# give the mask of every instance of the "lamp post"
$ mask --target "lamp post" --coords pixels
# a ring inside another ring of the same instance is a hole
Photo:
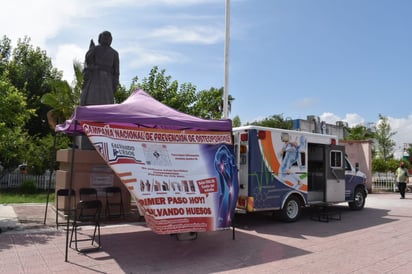
[[[225,40],[224,61],[224,82],[223,101],[223,116],[226,120],[228,117],[228,105],[229,83],[229,53],[230,31],[230,0],[226,0],[226,8],[225,23],[226,27],[225,32]]]

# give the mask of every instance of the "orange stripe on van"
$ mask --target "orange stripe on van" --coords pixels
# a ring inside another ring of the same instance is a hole
[[[294,184],[291,182],[287,180],[285,180],[285,183],[289,186],[294,187]]]
[[[260,139],[261,144],[263,149],[263,153],[267,163],[275,174],[278,174],[278,172],[280,165],[276,155],[272,140],[272,134],[270,131],[266,131],[266,135],[264,139]]]
[[[304,185],[301,185],[299,189],[304,192],[307,192],[308,190],[308,186],[306,184],[302,184]]]

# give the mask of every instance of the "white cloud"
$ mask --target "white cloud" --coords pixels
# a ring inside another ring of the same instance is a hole
[[[64,71],[63,79],[67,81],[71,84],[74,79],[73,61],[83,62],[85,53],[83,49],[74,44],[66,44],[58,46],[58,47],[55,59],[53,61],[53,65],[59,70]]]
[[[128,63],[129,67],[134,68],[141,68],[149,65],[150,66],[154,64],[156,64],[160,66],[169,63],[173,63],[177,61],[179,59],[171,54],[159,52],[145,52],[141,51],[143,52],[138,53],[134,59]]]
[[[122,53],[121,66],[126,65],[130,71],[130,69],[135,69],[142,68],[156,64],[160,66],[171,63],[181,62],[186,58],[173,51],[152,50],[138,47],[130,47],[128,48],[121,48],[117,50]],[[62,78],[70,83],[74,80],[73,60],[84,62],[85,49],[73,44],[65,44],[59,46],[57,50],[56,56],[53,60],[53,65],[60,70],[64,72],[64,77]]]
[[[203,26],[180,27],[174,26],[169,25],[152,31],[150,36],[154,38],[160,38],[165,41],[169,42],[182,43],[193,43],[210,44],[214,44],[220,41],[224,40],[225,35],[224,31],[222,27],[218,28]]]
[[[332,113],[328,112],[326,112],[321,115],[320,116],[320,120],[326,122],[328,124],[336,124],[337,121],[342,121],[342,119],[336,115]]]
[[[343,118],[343,121],[347,122],[350,127],[356,126],[359,125],[365,125],[365,119],[358,114],[356,113],[349,113],[345,115],[345,118]]]
[[[69,19],[78,16],[87,16],[87,5],[83,5],[83,1],[77,0],[62,0],[60,1],[48,0],[28,1],[24,0],[15,0],[13,1],[5,1],[2,5],[2,14],[0,17],[0,26],[7,26],[6,30],[2,30],[2,34],[8,36],[14,44],[18,38],[22,38],[26,36],[30,38],[34,46],[45,47],[47,39],[54,36],[62,28],[68,25],[70,21]]]
[[[336,124],[337,121],[342,121],[347,123],[349,127],[352,127],[358,125],[365,125],[365,119],[358,114],[354,113],[349,113],[344,116],[346,117],[340,117],[333,113],[327,112],[326,112],[319,116],[321,120],[324,121],[329,124]]]
[[[410,133],[412,132],[412,115],[410,115],[406,118],[399,118],[387,117],[389,123],[391,127],[391,131],[396,133],[393,137],[392,139],[396,142],[396,150],[395,157],[399,159],[402,155],[404,144],[411,144],[412,142],[412,138]]]
[[[111,6],[126,5],[142,7],[147,6],[167,5],[176,6],[197,5],[199,4],[216,2],[220,4],[221,0],[152,0],[148,1],[124,0],[106,0],[104,1],[100,1],[100,5]]]
[[[119,48],[119,52],[121,52],[121,61],[127,63],[127,67],[135,68],[139,68],[147,66],[151,66],[155,64],[160,66],[168,63],[172,63],[181,62],[185,57],[180,54],[173,51],[150,49],[142,47],[136,46],[131,46],[129,47]]]

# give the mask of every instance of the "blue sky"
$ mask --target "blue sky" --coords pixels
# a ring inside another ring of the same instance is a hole
[[[229,93],[235,98],[230,117],[239,116],[242,122],[249,122],[280,113],[286,118],[304,119],[309,115],[317,115],[327,122],[346,121],[350,125],[375,123],[380,113],[388,117],[399,149],[404,143],[412,143],[412,118],[410,96],[412,89],[412,15],[412,1],[408,0],[230,0]],[[225,0],[153,0],[149,1],[119,0],[82,1],[78,0],[40,0],[36,1],[14,0],[2,4],[2,9],[16,12],[2,13],[0,20],[0,34],[8,36],[14,42],[26,35],[32,39],[32,44],[46,50],[53,61],[53,65],[64,72],[64,78],[71,81],[73,77],[72,65],[74,60],[83,61],[90,39],[97,41],[98,34],[104,30],[112,31],[113,46],[120,54],[121,85],[128,86],[135,75],[141,79],[147,76],[153,66],[158,66],[180,83],[191,82],[200,90],[224,86]]]

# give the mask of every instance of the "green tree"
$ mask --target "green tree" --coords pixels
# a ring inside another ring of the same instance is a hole
[[[222,87],[218,89],[213,87],[208,90],[203,90],[198,93],[195,105],[194,105],[192,114],[196,116],[208,119],[223,119],[223,108],[224,103],[223,98],[224,88]],[[232,103],[235,99],[230,95],[228,95],[228,111],[230,112]]]
[[[13,49],[12,54],[8,61],[6,68],[8,72],[8,78],[13,86],[14,86],[27,97],[27,108],[36,110],[36,115],[31,117],[30,121],[25,126],[31,136],[38,135],[43,136],[48,134],[50,129],[47,123],[47,112],[49,111],[49,107],[41,103],[40,99],[42,95],[51,91],[51,87],[50,84],[51,80],[61,80],[62,74],[57,69],[53,68],[51,58],[48,57],[45,51],[41,50],[39,47],[35,48],[30,44],[30,39],[26,37],[23,40],[19,39],[17,43],[17,47]]]
[[[80,98],[82,90],[83,78],[83,64],[77,61],[74,61],[73,66],[75,78],[70,86],[67,81],[59,80],[51,80],[50,83],[51,92],[44,94],[41,98],[40,102],[52,108],[47,115],[50,124],[54,129],[53,125],[64,122],[67,119],[73,114],[75,109],[80,103]],[[119,86],[117,91],[115,94],[115,102],[120,103],[127,99],[131,92],[126,90],[124,86]]]
[[[68,147],[71,142],[71,138],[65,135],[55,135],[50,133],[45,136],[41,137],[36,136],[32,138],[31,142],[26,145],[27,149],[27,153],[25,159],[28,165],[29,172],[32,174],[43,174],[48,169],[58,169],[58,162],[56,162],[56,151],[60,149],[64,149]]]
[[[400,163],[401,160],[393,159],[394,158],[387,160],[388,171],[395,172],[398,167],[399,167]],[[410,164],[407,162],[405,162],[406,168],[410,169]]]
[[[0,75],[0,92],[2,96],[0,96],[0,161],[6,170],[10,170],[17,166],[24,158],[27,148],[26,149],[27,140],[31,138],[24,129],[26,124],[34,113],[34,109],[27,108],[26,97],[14,87],[4,75]]]
[[[386,161],[384,159],[380,158],[373,158],[372,161],[372,171],[375,172],[386,172],[388,170],[388,166]]]
[[[278,115],[273,115],[264,119],[259,121],[255,121],[251,123],[247,123],[251,125],[252,125],[268,127],[275,128],[288,129],[292,129],[293,127],[293,125],[292,120],[286,119],[284,119],[283,114],[276,114]]]
[[[114,98],[115,103],[121,103],[127,99],[135,89],[131,89],[131,87],[128,91],[125,86],[119,85],[115,94],[115,98]]]
[[[73,66],[74,70],[75,78],[71,87],[67,81],[59,80],[50,80],[50,86],[51,92],[45,93],[41,98],[41,103],[51,107],[51,110],[48,111],[47,116],[50,125],[53,130],[56,124],[62,123],[72,115],[74,111],[76,106],[78,106],[80,102],[81,90],[82,80],[83,82],[82,69],[83,69],[82,64],[78,62],[74,62]]]
[[[411,165],[412,163],[411,159],[412,161],[412,144],[407,144],[409,145],[409,149],[408,147],[407,151],[409,155],[409,158],[407,160]]]
[[[151,70],[148,77],[144,78],[140,84],[137,77],[134,78],[130,90],[135,90],[138,86],[157,100],[170,107],[185,113],[207,119],[220,119],[223,115],[223,88],[218,89],[214,88],[197,93],[196,86],[190,83],[185,83],[180,86],[177,80],[172,81],[172,77],[170,75],[166,75],[166,70],[161,70],[155,65]],[[229,96],[229,107],[234,98]]]
[[[1,137],[7,136],[6,140],[1,140],[1,148],[7,152],[1,152],[0,158],[3,163],[9,170],[13,169],[23,162],[27,162],[32,168],[35,173],[41,172],[50,162],[49,157],[45,157],[48,152],[44,153],[53,145],[53,141],[50,137],[50,129],[47,122],[47,114],[51,107],[41,103],[40,98],[45,94],[51,92],[52,87],[61,86],[64,84],[61,80],[62,73],[53,67],[51,60],[44,51],[39,48],[34,48],[30,43],[30,39],[26,37],[18,40],[17,45],[13,50],[9,39],[5,35],[0,42],[0,68],[3,90],[8,90],[10,94],[17,94],[22,98],[23,104],[16,100],[12,103],[4,103],[15,108],[11,113],[3,112],[4,116],[0,121],[4,123],[5,117],[13,120],[15,124],[8,127],[9,132]],[[12,113],[24,116],[24,123],[16,122],[22,120]],[[2,111],[8,109],[2,106]],[[2,99],[6,98],[10,98],[4,95]],[[2,90],[2,95],[6,93]]]
[[[11,52],[11,40],[5,36],[4,35],[1,41],[0,39],[0,76],[4,72],[7,66],[8,62],[10,58]]]
[[[237,114],[232,120],[233,127],[240,127],[241,125],[241,121],[239,116]]]
[[[387,161],[382,158],[373,158],[372,161],[372,171],[375,172],[394,172],[399,165],[400,160],[391,159],[387,160]]]
[[[70,86],[67,81],[56,80],[50,83],[52,91],[43,95],[41,98],[41,102],[46,105],[50,106],[52,109],[48,112],[47,116],[50,126],[54,129],[55,125],[63,122],[70,117],[70,116],[74,111],[74,109],[79,98],[73,91],[74,91]]]
[[[351,128],[347,128],[348,134],[345,138],[345,140],[364,140],[373,139],[375,135],[371,130],[362,125],[357,125]]]
[[[392,137],[397,133],[391,131],[391,128],[389,123],[387,117],[383,116],[384,115],[379,114],[379,120],[377,125],[375,128],[375,137],[377,144],[377,156],[385,160],[386,161],[392,158],[393,158],[394,151],[396,143],[392,140]]]
[[[165,69],[161,70],[155,65],[151,70],[148,77],[143,78],[141,85],[136,82],[135,81],[134,86],[138,86],[151,95],[155,99],[172,108],[176,109],[185,113],[191,113],[191,109],[196,99],[196,87],[190,83],[186,83],[180,86],[179,89],[179,84],[177,80],[172,81],[172,77],[169,75],[165,75],[166,71]]]

